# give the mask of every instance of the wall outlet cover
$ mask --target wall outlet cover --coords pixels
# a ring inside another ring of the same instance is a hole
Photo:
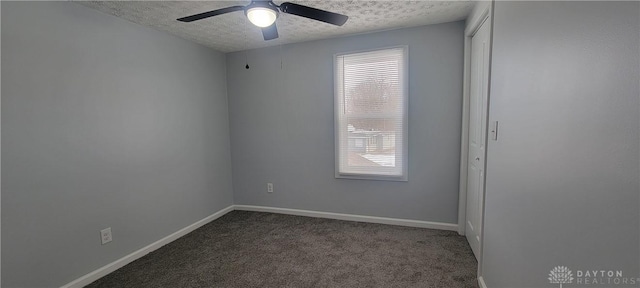
[[[112,241],[112,236],[111,227],[109,227],[100,231],[101,237],[101,244],[104,245]]]
[[[267,183],[267,192],[269,193],[273,193],[274,191],[273,187],[273,183]]]

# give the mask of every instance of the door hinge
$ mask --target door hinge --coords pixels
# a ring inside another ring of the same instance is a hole
[[[498,121],[491,121],[490,124],[490,126],[491,140],[497,141],[498,135]]]

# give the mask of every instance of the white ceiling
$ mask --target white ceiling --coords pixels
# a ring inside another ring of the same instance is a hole
[[[389,0],[382,1],[340,0],[327,1],[293,0],[273,1],[277,4],[284,2],[291,2],[343,14],[349,16],[347,23],[340,27],[288,14],[280,13],[277,23],[280,38],[268,41],[263,40],[261,30],[249,23],[242,11],[235,12],[189,23],[177,22],[177,18],[230,6],[250,4],[250,0],[243,1],[103,1],[77,2],[83,5],[147,26],[193,41],[223,52],[230,52],[277,45],[376,31],[464,20],[474,5],[473,1],[433,1],[429,0],[415,1]]]

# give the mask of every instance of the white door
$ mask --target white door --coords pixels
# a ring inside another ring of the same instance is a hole
[[[489,21],[485,21],[472,37],[471,45],[469,106],[469,141],[467,190],[466,217],[465,234],[474,254],[478,259],[481,240],[483,207],[485,154],[487,118],[488,90],[490,25]]]

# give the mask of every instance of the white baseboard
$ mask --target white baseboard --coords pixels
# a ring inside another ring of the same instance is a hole
[[[70,288],[83,287],[120,268],[173,241],[222,216],[234,210],[233,204],[211,215],[188,226],[149,245],[140,249],[117,260],[83,276],[61,287],[64,288]]]
[[[481,276],[479,277],[478,278],[478,283],[480,288],[487,288],[487,287],[482,276]]]
[[[415,227],[453,231],[457,231],[458,227],[458,224],[425,221],[371,216],[358,215],[337,213],[295,209],[246,205],[234,205],[234,210],[265,212],[303,216],[352,221],[374,223],[392,225]]]

